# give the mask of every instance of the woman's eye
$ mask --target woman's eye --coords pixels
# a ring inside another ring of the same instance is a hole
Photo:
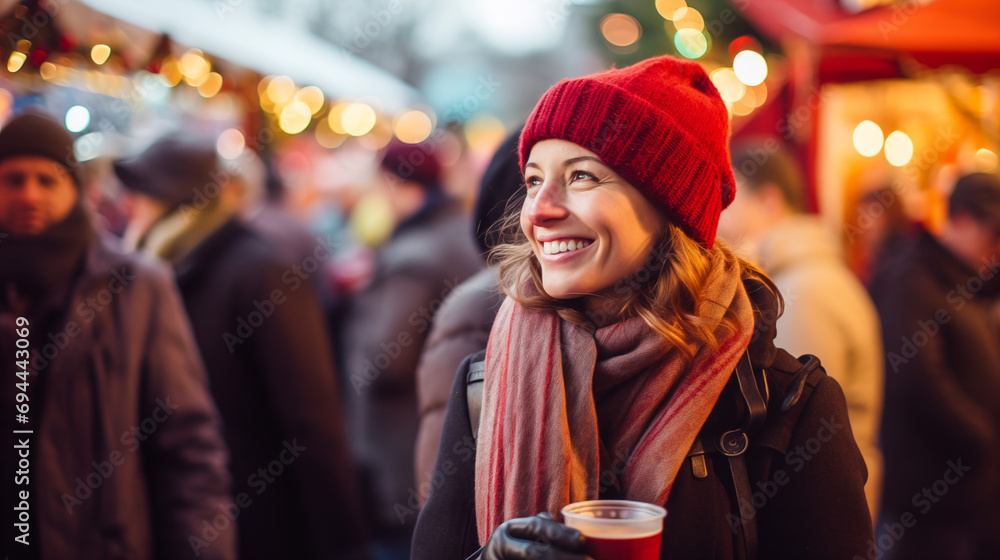
[[[525,179],[525,186],[530,190],[541,185],[542,182],[540,178],[532,176]]]
[[[576,171],[572,173],[571,178],[572,181],[594,179],[594,176],[592,174],[582,171]]]

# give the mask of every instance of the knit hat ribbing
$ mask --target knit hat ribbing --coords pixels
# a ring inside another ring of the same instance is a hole
[[[725,105],[704,69],[698,64],[662,55],[622,69],[613,69],[588,76],[559,82],[545,93],[529,117],[520,139],[519,160],[522,173],[533,145],[541,140],[553,138],[567,140],[593,152],[664,211],[670,219],[697,241],[708,248],[713,246],[720,212],[731,203],[735,193],[735,185],[729,161],[728,144],[729,119]]]
[[[73,137],[59,122],[45,114],[35,111],[27,111],[10,120],[0,131],[0,160],[17,156],[41,156],[56,162],[68,171],[76,186],[80,187],[79,165],[75,157],[73,146]]]

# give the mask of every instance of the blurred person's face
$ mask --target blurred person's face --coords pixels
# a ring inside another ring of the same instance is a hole
[[[732,203],[721,213],[718,228],[718,236],[734,247],[751,256],[756,252],[756,246],[760,238],[773,224],[779,218],[788,212],[783,197],[778,187],[772,184],[765,184],[753,191],[737,173],[736,178],[736,192]]]
[[[24,155],[7,158],[0,162],[0,227],[15,235],[37,235],[67,217],[79,198],[79,192],[68,172],[54,161],[45,157]]]
[[[397,175],[385,170],[380,170],[378,180],[379,193],[389,204],[396,222],[398,223],[415,214],[423,205],[427,198],[424,188],[415,182],[402,179]]]
[[[655,243],[666,229],[666,218],[634,187],[601,161],[597,155],[573,143],[559,139],[546,139],[532,146],[525,170],[526,198],[522,207],[520,224],[540,264],[544,291],[553,298],[562,299],[584,296],[588,305],[595,304],[600,297],[613,297],[612,288],[620,280],[638,271],[647,261]]]
[[[944,236],[952,241],[946,244],[970,265],[976,267],[982,265],[984,261],[989,262],[1000,256],[1000,230],[993,225],[979,220],[966,213],[959,213],[949,219]]]

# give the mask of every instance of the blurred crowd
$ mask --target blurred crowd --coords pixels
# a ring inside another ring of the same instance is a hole
[[[17,429],[31,430],[30,521],[2,526],[5,546],[30,529],[33,557],[76,557],[85,549],[95,558],[406,558],[421,505],[449,473],[435,461],[455,372],[464,357],[484,349],[502,296],[487,256],[503,235],[506,219],[518,213],[523,182],[517,160],[518,132],[507,137],[481,175],[479,195],[471,209],[443,188],[446,173],[433,138],[418,144],[390,143],[382,152],[372,187],[388,205],[394,229],[375,250],[372,270],[348,287],[336,280],[341,239],[314,229],[284,205],[284,192],[270,163],[247,152],[236,167],[222,163],[211,139],[175,132],[111,167],[119,196],[96,203],[99,186],[73,158],[72,139],[61,125],[44,114],[28,111],[0,129],[0,336],[5,380],[28,370],[23,392],[6,382],[0,392],[7,411],[24,391],[31,412]],[[892,188],[871,190],[858,204],[873,220],[849,240],[807,210],[804,180],[795,157],[772,140],[749,139],[730,146],[738,195],[723,215],[718,235],[769,274],[785,299],[775,344],[796,355],[815,354],[845,393],[852,432],[869,470],[866,493],[875,528],[874,555],[982,558],[976,551],[1000,549],[1000,407],[1000,178],[983,172],[962,176],[953,186],[945,226],[934,232],[907,221]],[[3,511],[16,509],[26,486],[6,476]],[[9,358],[19,337],[28,339],[23,369]],[[849,266],[844,242],[857,244],[861,262]],[[20,436],[5,429],[1,446],[16,450]],[[5,474],[17,471],[18,455],[4,453]]]

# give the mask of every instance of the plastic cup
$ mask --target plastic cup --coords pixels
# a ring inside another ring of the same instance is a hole
[[[593,500],[569,504],[561,510],[566,525],[579,531],[587,538],[587,553],[596,560],[659,560],[660,554],[663,520],[667,513],[664,508],[654,505],[640,502],[620,500]]]

